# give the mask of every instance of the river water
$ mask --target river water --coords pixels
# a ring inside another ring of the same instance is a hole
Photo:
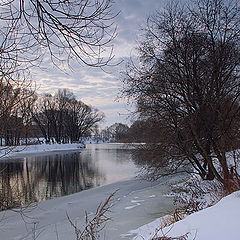
[[[14,207],[23,204],[35,202],[39,202],[44,200],[71,194],[99,186],[125,180],[134,177],[137,171],[137,167],[132,160],[132,152],[128,145],[120,144],[88,144],[86,148],[79,151],[64,151],[60,152],[31,155],[19,158],[5,160],[0,162],[0,168],[1,176],[0,180],[1,196],[3,196],[2,209]]]
[[[84,225],[85,219],[85,210],[91,217],[95,210],[109,195],[117,190],[113,200],[113,205],[110,212],[108,213],[112,220],[107,225],[101,233],[102,239],[111,240],[119,239],[126,240],[130,240],[135,235],[128,232],[135,229],[160,217],[174,210],[173,198],[168,195],[170,191],[170,185],[180,179],[177,177],[167,177],[155,182],[149,182],[135,177],[139,169],[134,163],[136,156],[130,147],[123,144],[89,144],[86,149],[82,149],[79,151],[65,151],[52,153],[32,154],[24,157],[0,161],[1,175],[0,184],[2,209],[15,207],[21,204],[35,202],[41,202],[22,210],[24,214],[17,211],[0,211],[0,239],[19,239],[30,240],[34,239],[32,235],[33,231],[37,233],[37,240],[75,239],[74,232],[66,217],[66,213],[80,226]],[[43,201],[43,200],[54,198],[50,201]],[[81,191],[86,189],[90,189],[87,191]]]

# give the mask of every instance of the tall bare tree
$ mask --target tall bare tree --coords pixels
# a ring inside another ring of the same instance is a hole
[[[171,4],[148,19],[143,39],[139,46],[140,63],[139,68],[130,63],[123,80],[124,84],[123,93],[127,96],[133,98],[137,101],[137,109],[142,119],[150,119],[158,122],[159,135],[157,152],[158,156],[147,165],[148,172],[156,176],[159,169],[164,166],[168,167],[171,173],[183,168],[187,165],[191,165],[202,178],[210,180],[216,178],[227,187],[233,182],[236,175],[233,171],[233,165],[227,160],[227,151],[239,147],[239,105],[240,87],[239,83],[240,55],[240,9],[238,1],[210,0],[196,0],[192,6],[184,7],[176,3]]]
[[[35,100],[35,96],[29,87],[29,83],[24,81],[17,81],[10,83],[3,78],[0,81],[0,141],[0,145],[19,145],[20,139],[24,137],[26,129],[30,123],[32,107]]]
[[[90,136],[94,131],[98,125],[98,123],[102,121],[105,117],[104,114],[97,109],[93,107],[86,104],[79,100],[74,100],[76,101],[71,101],[69,105],[68,104],[68,108],[65,121],[65,125],[66,133],[69,138],[71,142],[77,142],[81,141],[83,137]]]
[[[79,100],[77,100],[71,91],[64,89],[58,91],[54,96],[50,94],[46,94],[43,96],[39,96],[39,98],[35,105],[33,113],[33,119],[38,125],[41,131],[43,136],[48,143],[54,140],[59,143],[71,142],[77,142],[81,141],[81,138],[91,134],[91,132],[98,123],[103,120],[104,114],[100,112],[96,109],[86,104]]]

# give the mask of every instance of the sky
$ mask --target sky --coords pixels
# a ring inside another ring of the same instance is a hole
[[[106,117],[104,122],[99,126],[102,128],[109,126],[117,122],[124,123],[130,125],[131,123],[131,119],[129,115],[133,110],[133,106],[129,106],[124,99],[119,99],[118,97],[121,87],[120,72],[124,70],[126,62],[132,57],[136,56],[137,37],[140,32],[140,28],[143,27],[146,22],[147,17],[155,12],[155,10],[160,9],[164,4],[164,0],[117,0],[113,5],[113,11],[116,12],[121,11],[114,21],[117,25],[117,35],[113,42],[114,46],[114,62],[124,61],[120,65],[109,67],[103,71],[102,69],[86,67],[87,66],[77,66],[73,71],[69,71],[66,73],[54,67],[48,67],[43,70],[38,70],[32,73],[33,80],[36,81],[37,87],[37,92],[42,93],[53,93],[60,89],[66,88],[72,91],[78,99],[82,100],[85,103],[95,107],[104,113]]]

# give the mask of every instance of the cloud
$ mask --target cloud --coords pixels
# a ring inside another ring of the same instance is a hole
[[[37,91],[42,93],[45,92],[53,93],[60,88],[67,88],[73,91],[78,98],[104,112],[107,118],[104,125],[110,125],[116,122],[129,122],[127,115],[129,111],[126,106],[126,102],[122,99],[118,102],[115,101],[121,87],[119,72],[124,66],[125,62],[117,66],[104,68],[105,72],[101,69],[86,67],[77,65],[73,66],[73,72],[69,71],[66,73],[54,67],[50,64],[50,59],[45,58],[45,70],[35,69],[32,73],[33,80],[36,81],[38,87]],[[147,17],[150,14],[162,5],[163,1],[155,0],[119,0],[113,5],[116,11],[122,10],[121,11],[116,20],[118,27],[118,36],[113,40],[114,48],[115,62],[118,62],[122,60],[128,60],[130,56],[135,59],[136,53],[136,41],[140,27],[144,25]],[[60,67],[67,69],[67,64],[64,64]],[[129,109],[132,110],[131,106]]]

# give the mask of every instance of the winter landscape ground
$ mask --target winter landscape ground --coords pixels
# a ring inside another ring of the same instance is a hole
[[[195,239],[199,240],[214,239],[222,240],[231,239],[239,239],[238,229],[239,225],[238,217],[240,214],[240,191],[236,192],[224,198],[215,205],[203,210],[187,216],[186,218],[167,227],[161,228],[166,221],[167,217],[166,215],[174,211],[173,197],[169,195],[170,191],[169,184],[178,181],[179,177],[173,178],[167,177],[153,183],[145,181],[135,178],[84,191],[71,195],[42,202],[36,205],[35,204],[25,209],[16,209],[0,212],[0,239],[3,240],[57,240],[61,239],[68,240],[75,240],[76,236],[74,231],[67,218],[67,214],[75,224],[80,227],[84,225],[85,211],[88,211],[89,217],[93,216],[97,206],[107,198],[112,193],[118,189],[113,199],[113,205],[108,214],[111,220],[101,233],[101,239],[107,239],[111,240],[118,239],[150,240],[157,236],[161,239],[178,239],[177,237],[184,236],[180,239]],[[50,151],[69,150],[79,150],[80,145],[53,145],[47,146],[44,145],[40,146],[31,146],[21,151],[17,148],[10,153],[13,156]]]

